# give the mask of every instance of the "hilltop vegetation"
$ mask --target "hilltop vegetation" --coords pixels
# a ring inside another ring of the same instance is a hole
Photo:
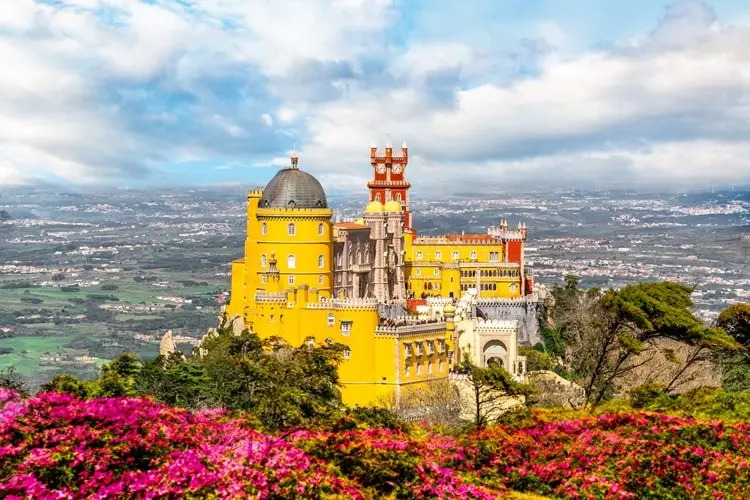
[[[391,498],[490,498],[531,495],[560,498],[740,498],[750,487],[750,306],[738,304],[723,312],[713,327],[705,326],[689,312],[691,288],[669,283],[631,285],[619,291],[581,290],[573,277],[555,291],[542,344],[526,350],[530,368],[553,370],[587,388],[587,403],[580,408],[523,409],[501,415],[497,421],[462,422],[451,411],[421,413],[426,421],[418,424],[401,420],[398,412],[388,408],[347,408],[340,402],[337,367],[342,360],[344,346],[335,344],[291,346],[277,338],[262,339],[247,331],[237,335],[227,326],[208,336],[190,358],[178,352],[146,362],[128,352],[103,367],[97,380],[82,380],[69,375],[56,375],[35,397],[24,393],[23,379],[12,370],[0,373],[0,410],[0,495],[42,498],[100,495],[129,498],[217,496]],[[530,393],[530,388],[497,373],[466,365],[460,368],[478,382],[518,394]],[[631,388],[622,383],[655,351],[669,363],[659,370],[665,376]],[[718,370],[720,387],[688,387],[681,381],[704,362]],[[661,342],[666,339],[688,346],[694,356],[666,358]],[[450,392],[437,391],[418,400],[451,407]]]
[[[448,435],[426,426],[397,429],[355,427],[349,430],[295,431],[273,436],[253,430],[253,421],[222,411],[191,412],[141,398],[105,398],[86,401],[69,394],[42,393],[25,401],[13,392],[0,388],[0,494],[32,498],[97,497],[144,498],[208,497],[231,498],[254,495],[261,498],[320,497],[375,498],[495,498],[519,491],[564,498],[738,498],[750,489],[750,426],[645,413],[621,413],[592,417],[572,416],[556,421],[554,413],[537,413],[516,423],[467,434]]]

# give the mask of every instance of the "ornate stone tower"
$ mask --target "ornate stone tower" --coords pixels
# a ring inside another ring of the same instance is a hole
[[[406,143],[402,144],[400,156],[394,156],[392,145],[388,138],[383,156],[379,156],[376,144],[372,144],[370,150],[370,159],[373,170],[373,179],[367,183],[370,193],[370,201],[377,201],[384,204],[392,200],[400,203],[404,214],[404,227],[405,231],[411,231],[411,215],[409,207],[408,191],[411,186],[405,177],[405,171],[408,164],[408,149]]]

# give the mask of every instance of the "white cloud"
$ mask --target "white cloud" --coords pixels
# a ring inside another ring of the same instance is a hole
[[[44,5],[28,0],[0,1],[0,58],[7,69],[0,83],[0,184],[36,182],[38,178],[79,182],[98,182],[147,175],[152,167],[184,161],[211,161],[222,165],[289,165],[283,153],[296,140],[302,164],[334,187],[360,182],[370,174],[366,150],[373,138],[380,141],[387,130],[396,144],[406,138],[412,155],[411,177],[427,183],[481,181],[485,187],[509,181],[575,182],[600,178],[636,182],[678,183],[711,179],[730,182],[746,180],[750,119],[750,27],[735,19],[731,24],[716,19],[711,7],[699,2],[681,2],[670,6],[654,31],[614,47],[571,54],[576,27],[547,18],[531,23],[527,37],[563,51],[531,51],[531,68],[519,68],[529,61],[500,60],[501,52],[453,37],[437,41],[410,39],[402,47],[393,25],[401,14],[390,0],[275,1],[195,0],[188,6],[176,0],[149,3],[126,0],[67,0]]]

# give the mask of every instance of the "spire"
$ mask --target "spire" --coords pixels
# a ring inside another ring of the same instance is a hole
[[[407,149],[407,145],[406,141],[403,141],[402,145],[402,149]]]
[[[386,143],[385,147],[388,148],[392,148],[392,145],[389,132],[386,132]]]

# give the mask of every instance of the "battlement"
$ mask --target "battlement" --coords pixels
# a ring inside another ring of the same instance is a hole
[[[298,217],[302,216],[319,217],[324,217],[331,218],[333,211],[329,208],[270,208],[258,207],[256,213],[258,217],[291,217],[289,216]]]
[[[362,310],[377,310],[378,301],[373,298],[332,299],[326,299],[325,297],[321,297],[317,302],[310,302],[305,306],[309,309],[344,309],[351,310],[355,309]]]
[[[525,240],[526,237],[524,233],[518,230],[508,230],[493,226],[488,228],[487,233],[489,235],[502,240]]]
[[[494,333],[512,334],[517,332],[518,328],[518,320],[476,320],[474,331],[481,333]]]
[[[382,335],[410,335],[442,332],[446,331],[446,324],[444,321],[428,320],[417,320],[400,323],[395,321],[380,325],[375,328],[375,333]]]
[[[258,188],[260,189],[257,189],[249,190],[247,196],[248,199],[255,198],[261,198],[263,194],[263,189]]]
[[[459,239],[446,236],[421,236],[414,239],[413,245],[498,245],[502,243],[499,240],[494,238],[489,238],[483,235],[479,235],[475,238],[473,238],[469,235]]]
[[[279,302],[286,303],[287,299],[287,292],[256,292],[255,297],[255,302]]]

